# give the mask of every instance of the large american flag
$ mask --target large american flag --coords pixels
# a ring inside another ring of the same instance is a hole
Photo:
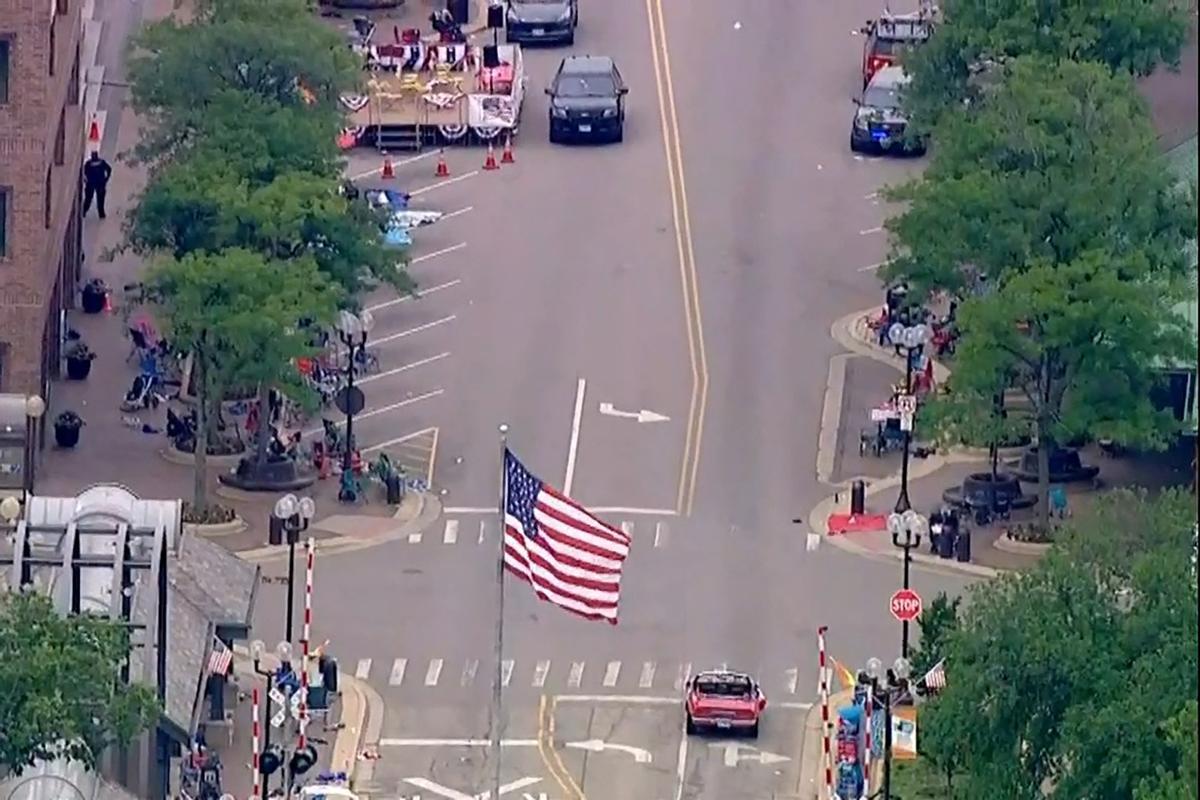
[[[577,503],[543,483],[505,449],[505,511],[504,564],[513,574],[529,583],[538,597],[586,618],[617,623],[621,570],[630,548],[630,539],[624,532],[601,521]]]

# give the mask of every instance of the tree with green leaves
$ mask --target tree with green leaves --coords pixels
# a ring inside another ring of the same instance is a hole
[[[1174,751],[1171,766],[1158,766],[1154,775],[1141,781],[1134,795],[1134,800],[1197,800],[1200,777],[1198,773],[1198,729],[1200,725],[1197,712],[1198,706],[1196,699],[1190,699],[1180,713],[1163,726],[1162,733]]]
[[[145,284],[146,300],[154,306],[173,345],[193,355],[193,380],[196,399],[196,437],[193,506],[200,515],[207,508],[207,446],[216,433],[217,405],[230,388],[275,387],[285,390],[296,386],[295,359],[314,355],[308,332],[298,324],[305,319],[320,324],[331,321],[339,300],[339,289],[324,276],[311,256],[302,256],[286,261],[266,259],[261,253],[231,248],[217,253],[191,253],[179,259],[166,259],[154,266]],[[265,431],[269,424],[265,413],[261,416],[260,429]]]
[[[966,300],[958,312],[962,338],[949,387],[968,398],[989,393],[1001,380],[1010,379],[1028,403],[1028,418],[1037,442],[1040,522],[1045,530],[1049,521],[1049,457],[1055,445],[1089,436],[1156,449],[1167,445],[1178,428],[1170,413],[1156,409],[1150,393],[1161,378],[1154,365],[1195,352],[1193,335],[1184,319],[1171,313],[1172,298],[1182,299],[1185,284],[1155,278],[1142,258],[1098,250],[1087,252],[1067,264],[1038,263],[1010,277],[989,294]],[[1122,273],[1143,275],[1141,279],[1122,279]]]
[[[129,630],[118,621],[91,614],[60,616],[45,596],[29,591],[0,593],[0,711],[0,770],[19,774],[38,762],[66,758],[94,767],[105,750],[112,745],[126,745],[157,722],[161,709],[154,688],[122,682],[122,667],[130,655]]]
[[[132,41],[129,68],[132,104],[139,114],[152,123],[153,133],[142,142],[144,157],[166,152],[211,127],[210,106],[231,91],[283,107],[308,109],[328,122],[336,118],[340,94],[354,89],[361,76],[361,63],[337,32],[321,22],[303,0],[201,0],[191,20],[181,23],[173,17],[147,25]]]
[[[974,588],[946,648],[947,687],[921,709],[921,749],[935,759],[957,759],[957,783],[972,800],[1042,800],[1049,785],[1056,800],[1181,800],[1169,788],[1195,774],[1194,733],[1189,753],[1186,734],[1171,739],[1171,731],[1194,720],[1197,693],[1198,601],[1187,558],[1197,517],[1193,496],[1172,490],[1154,498],[1122,490],[1104,497],[1094,517],[1079,517],[1046,557],[1028,573],[1006,575]]]
[[[894,250],[883,274],[888,281],[904,280],[917,296],[936,290],[965,294],[995,286],[1007,273],[1040,262],[1069,263],[1088,250],[1105,247],[1121,257],[1140,252],[1153,269],[1184,276],[1189,271],[1184,244],[1195,238],[1196,200],[1178,187],[1156,147],[1154,133],[1130,78],[1109,73],[1102,65],[1021,57],[1006,67],[1006,79],[994,95],[972,113],[960,110],[948,115],[938,130],[938,145],[923,176],[887,191],[888,199],[905,205],[905,210],[886,222]]]
[[[1146,76],[1162,63],[1176,67],[1191,24],[1189,4],[1183,0],[1060,0],[941,0],[942,19],[930,41],[908,55],[904,65],[914,79],[907,101],[916,118],[936,122],[947,110],[961,106],[963,100],[978,100],[984,90],[975,78],[984,67],[1023,56],[1043,56],[1053,60],[1096,62],[1111,72]]]

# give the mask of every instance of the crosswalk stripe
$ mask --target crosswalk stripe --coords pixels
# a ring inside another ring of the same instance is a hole
[[[393,663],[388,682],[390,686],[398,686],[402,684],[406,669],[407,659],[403,658],[396,658]]]
[[[676,692],[682,691],[684,684],[691,675],[692,665],[690,662],[680,666],[673,687]]]
[[[515,665],[514,660],[503,660],[501,667],[502,686],[507,687],[510,683]]]
[[[443,659],[432,659],[429,664],[425,678],[425,685],[428,687],[433,687],[437,685],[443,665]]]
[[[573,662],[571,666],[568,678],[568,687],[574,689],[580,688],[584,672],[585,662]]]
[[[653,546],[657,548],[664,546],[669,535],[669,526],[664,522],[656,522]]]
[[[656,667],[655,662],[645,662],[642,669],[641,675],[639,679],[639,687],[645,689],[652,688]]]
[[[785,679],[788,694],[795,694],[798,682],[798,668],[792,668],[785,671]]]
[[[486,537],[487,525],[486,520],[481,520],[479,526],[479,530],[478,543],[482,545]]]
[[[604,686],[610,688],[615,686],[619,678],[621,663],[620,661],[610,661],[607,665],[603,682]]]
[[[355,678],[359,680],[366,680],[369,675],[372,663],[372,659],[368,658],[358,660],[355,671]]]
[[[443,538],[443,543],[452,545],[456,543],[458,538],[459,520],[450,519],[446,521]]]
[[[419,544],[422,540],[422,531],[418,530],[409,534],[407,541],[411,544]]]
[[[632,536],[634,531],[634,524],[629,521],[622,521],[620,525],[620,529],[628,536]]]
[[[478,659],[469,659],[465,664],[461,679],[461,686],[466,687],[471,686],[474,680],[479,664]]]
[[[538,661],[535,669],[533,681],[533,686],[537,688],[544,687],[550,670],[551,662],[548,660]]]

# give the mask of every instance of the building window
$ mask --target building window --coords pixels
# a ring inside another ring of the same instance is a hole
[[[44,224],[47,229],[51,228],[52,206],[52,186],[53,168],[49,166],[46,170],[44,192]]]
[[[68,89],[68,104],[72,106],[78,105],[80,98],[81,45],[77,43]]]
[[[0,258],[5,258],[8,254],[9,210],[12,191],[10,187],[0,186]]]
[[[52,20],[49,31],[49,75],[53,76],[55,73],[56,49],[56,25]]]
[[[9,97],[10,58],[12,47],[12,38],[6,35],[0,33],[0,104],[8,103]]]
[[[65,108],[60,114],[54,146],[54,165],[59,166],[63,166],[65,159]]]

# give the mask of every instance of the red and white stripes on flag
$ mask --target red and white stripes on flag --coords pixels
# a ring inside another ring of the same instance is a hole
[[[576,502],[546,485],[526,469],[507,449],[505,455],[505,499],[504,564],[510,572],[529,583],[539,598],[588,619],[617,623],[622,566],[630,550],[630,537],[622,531],[603,522]]]
[[[213,675],[223,676],[227,675],[231,667],[233,659],[233,653],[221,640],[214,638],[213,645],[207,669],[208,674]]]
[[[944,658],[933,666],[923,677],[922,681],[928,694],[935,694],[946,687],[946,677],[944,667]]]

